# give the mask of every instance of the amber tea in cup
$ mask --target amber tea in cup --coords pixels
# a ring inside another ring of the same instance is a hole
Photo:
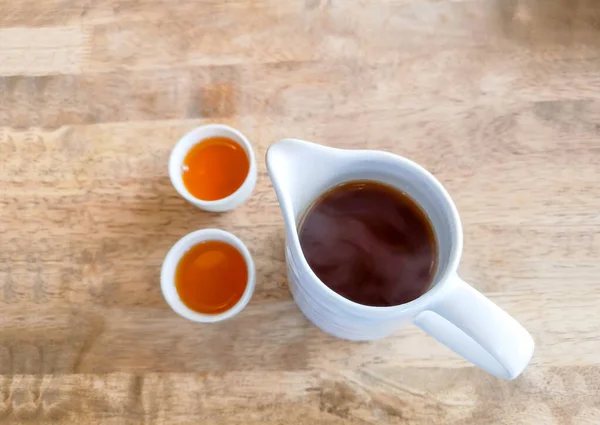
[[[394,306],[409,302],[419,297],[427,291],[435,276],[437,257],[437,246],[433,227],[424,211],[409,196],[390,186],[374,181],[351,181],[335,187],[321,195],[309,208],[300,225],[299,232],[300,246],[309,266],[320,280],[331,289],[346,298],[360,304],[379,307]]]
[[[212,228],[194,231],[184,236],[173,245],[164,259],[161,270],[161,289],[166,302],[180,316],[197,323],[215,323],[230,319],[240,313],[249,303],[256,285],[256,273],[252,256],[245,244],[236,236],[226,231]]]
[[[243,147],[230,138],[224,137],[210,137],[192,147],[186,155],[183,164],[183,181],[186,188],[195,198],[205,201],[213,201],[225,198],[237,191],[245,181],[250,169],[250,161]]]
[[[249,199],[255,187],[257,179],[257,166],[254,152],[251,142],[239,131],[224,124],[209,124],[192,129],[177,141],[170,154],[168,168],[170,179],[174,187],[181,196],[193,205],[205,211],[218,212],[229,211],[241,205]]]
[[[234,247],[226,242],[215,240],[210,240],[196,244],[183,255],[177,266],[175,274],[175,286],[180,299],[189,309],[202,314],[220,314],[230,309],[238,303],[244,293],[248,280],[248,269],[243,255]]]

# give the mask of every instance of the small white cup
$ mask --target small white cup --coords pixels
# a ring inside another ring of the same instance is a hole
[[[242,241],[231,233],[218,229],[203,229],[188,234],[175,243],[167,254],[163,262],[161,273],[161,287],[164,298],[171,308],[179,315],[194,322],[211,323],[222,321],[237,315],[249,302],[255,290],[255,266],[250,253]],[[177,267],[184,254],[194,246],[202,242],[215,240],[224,242],[229,244],[238,250],[244,258],[248,271],[248,280],[243,294],[239,301],[227,311],[219,314],[204,314],[191,310],[181,301],[175,285],[175,276]]]
[[[229,126],[220,124],[210,124],[192,129],[180,139],[172,150],[169,161],[169,175],[172,183],[177,192],[190,203],[203,210],[214,212],[222,212],[231,210],[245,202],[253,192],[257,178],[257,168],[255,156],[250,142],[241,132]],[[249,160],[249,171],[242,185],[232,194],[224,198],[212,201],[201,200],[193,196],[187,189],[183,181],[183,164],[186,156],[191,148],[207,139],[213,137],[226,137],[238,143],[245,151]]]

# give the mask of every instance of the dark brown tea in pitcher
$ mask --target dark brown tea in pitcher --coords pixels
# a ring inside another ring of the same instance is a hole
[[[426,292],[432,282],[436,270],[437,254],[437,244],[432,225],[424,211],[407,195],[390,186],[372,181],[352,181],[333,188],[318,198],[308,210],[298,228],[301,247],[308,264],[319,279],[334,291],[346,298],[360,304],[379,307],[399,305],[414,300]]]

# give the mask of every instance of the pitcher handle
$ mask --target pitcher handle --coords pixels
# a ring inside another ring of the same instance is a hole
[[[511,380],[520,375],[531,359],[534,348],[534,342],[531,336],[515,319],[471,286],[455,275],[437,299],[424,311],[418,314],[415,320],[415,324],[436,339],[475,365],[500,378]]]

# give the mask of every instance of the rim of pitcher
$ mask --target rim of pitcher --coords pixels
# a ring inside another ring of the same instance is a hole
[[[427,291],[416,299],[403,304],[388,306],[371,306],[355,302],[339,294],[326,285],[314,272],[308,263],[301,248],[297,232],[292,237],[295,250],[299,252],[297,256],[305,270],[329,295],[347,305],[367,312],[388,312],[392,310],[410,310],[421,304],[425,306],[429,305],[437,294],[441,291],[452,275],[456,273],[462,255],[463,243],[463,234],[462,225],[458,211],[449,193],[442,184],[432,173],[417,163],[405,157],[384,151],[341,149],[321,145],[319,146],[349,154],[368,154],[401,161],[406,165],[417,169],[435,188],[441,195],[444,202],[448,208],[455,231],[455,237],[450,242],[454,244],[451,248],[448,264],[443,272],[437,271],[436,277]],[[282,194],[278,185],[272,181],[275,190],[279,199]],[[289,213],[286,207],[280,205],[284,215]],[[292,213],[292,220],[296,223]],[[270,164],[267,160],[267,169]]]

